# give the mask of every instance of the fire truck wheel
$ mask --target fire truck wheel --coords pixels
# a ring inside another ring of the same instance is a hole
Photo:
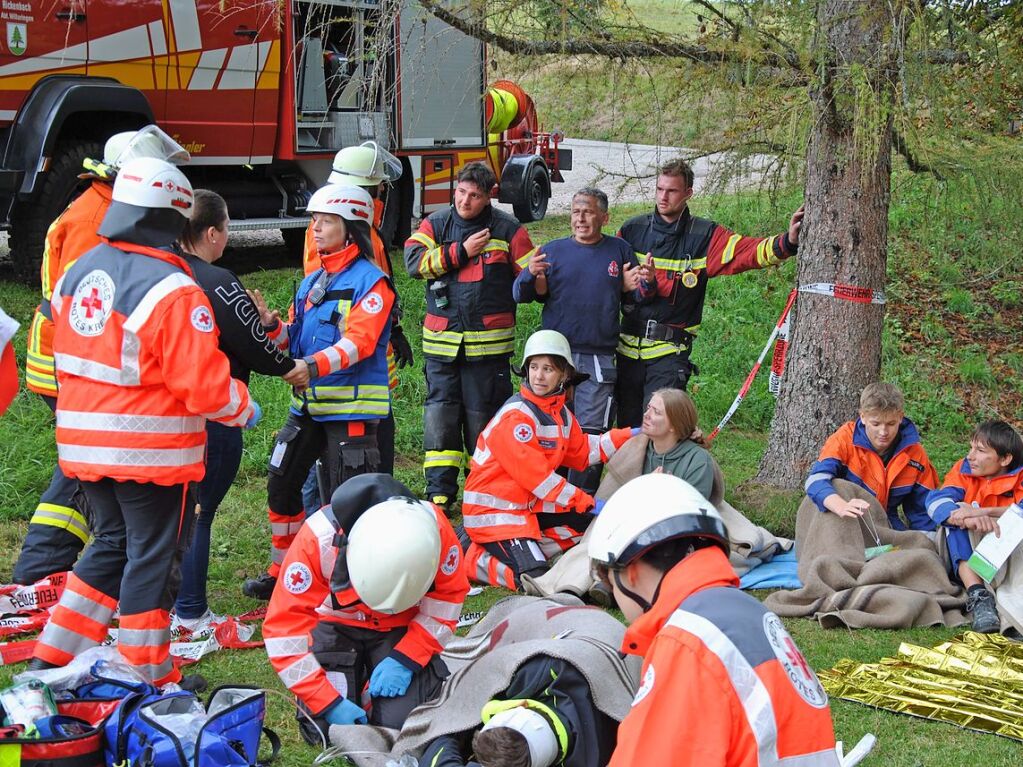
[[[524,191],[521,202],[514,203],[513,208],[515,216],[522,224],[543,219],[546,213],[549,199],[549,183],[545,169],[539,164],[535,164],[530,171],[524,183]]]
[[[83,171],[82,163],[87,157],[102,158],[102,143],[86,140],[67,140],[56,145],[49,171],[42,180],[36,196],[32,200],[16,202],[11,214],[12,228],[10,234],[11,257],[17,279],[27,284],[38,284],[40,277],[40,267],[47,231],[52,222],[89,183],[78,178]]]
[[[305,236],[306,230],[303,228],[286,228],[281,230],[288,258],[302,261],[304,257],[305,243]]]

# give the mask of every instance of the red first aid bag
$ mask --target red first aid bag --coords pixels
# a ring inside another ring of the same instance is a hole
[[[121,699],[102,699],[58,701],[58,714],[83,720],[93,725],[90,730],[78,735],[48,738],[0,738],[0,767],[105,767],[103,743],[103,724],[107,718],[121,703]]]

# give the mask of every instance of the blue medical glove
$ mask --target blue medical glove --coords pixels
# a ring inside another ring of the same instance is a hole
[[[405,694],[412,680],[413,672],[391,657],[387,657],[376,666],[372,672],[369,684],[369,692],[371,697],[382,697],[386,698],[397,697]]]
[[[589,511],[594,516],[598,516],[601,512],[606,502],[604,499],[596,499],[594,508]]]
[[[258,403],[254,400],[251,401],[253,408],[253,412],[245,424],[244,429],[249,430],[253,428],[258,424],[262,417],[262,410]]]
[[[353,702],[344,698],[332,705],[324,711],[321,715],[330,725],[341,725],[366,724],[368,721],[366,713],[363,709]]]
[[[631,432],[631,436],[636,436],[642,433],[642,427],[632,427]]]

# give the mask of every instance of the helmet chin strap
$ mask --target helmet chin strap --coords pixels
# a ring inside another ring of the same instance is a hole
[[[611,572],[613,572],[616,587],[626,596],[640,606],[644,613],[649,612],[652,608],[653,604],[657,602],[662,585],[667,573],[662,573],[659,579],[652,595],[651,601],[647,600],[624,585],[620,576],[622,570],[616,569]],[[694,546],[690,545],[686,554],[682,560],[689,556],[696,550]]]

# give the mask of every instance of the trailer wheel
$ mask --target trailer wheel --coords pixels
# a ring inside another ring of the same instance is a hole
[[[288,258],[303,261],[305,254],[305,240],[306,228],[284,228],[280,230],[284,241]]]
[[[516,218],[523,223],[541,220],[545,217],[550,195],[549,190],[549,181],[546,171],[542,165],[536,163],[529,172],[522,197],[522,202],[513,203],[513,208]]]
[[[83,171],[82,164],[85,158],[101,158],[103,149],[99,142],[86,140],[62,141],[56,145],[49,171],[43,180],[33,200],[16,202],[11,213],[12,226],[9,238],[12,262],[16,278],[21,282],[38,285],[46,234],[50,225],[79,194],[87,187],[89,182],[81,180],[77,176]]]

